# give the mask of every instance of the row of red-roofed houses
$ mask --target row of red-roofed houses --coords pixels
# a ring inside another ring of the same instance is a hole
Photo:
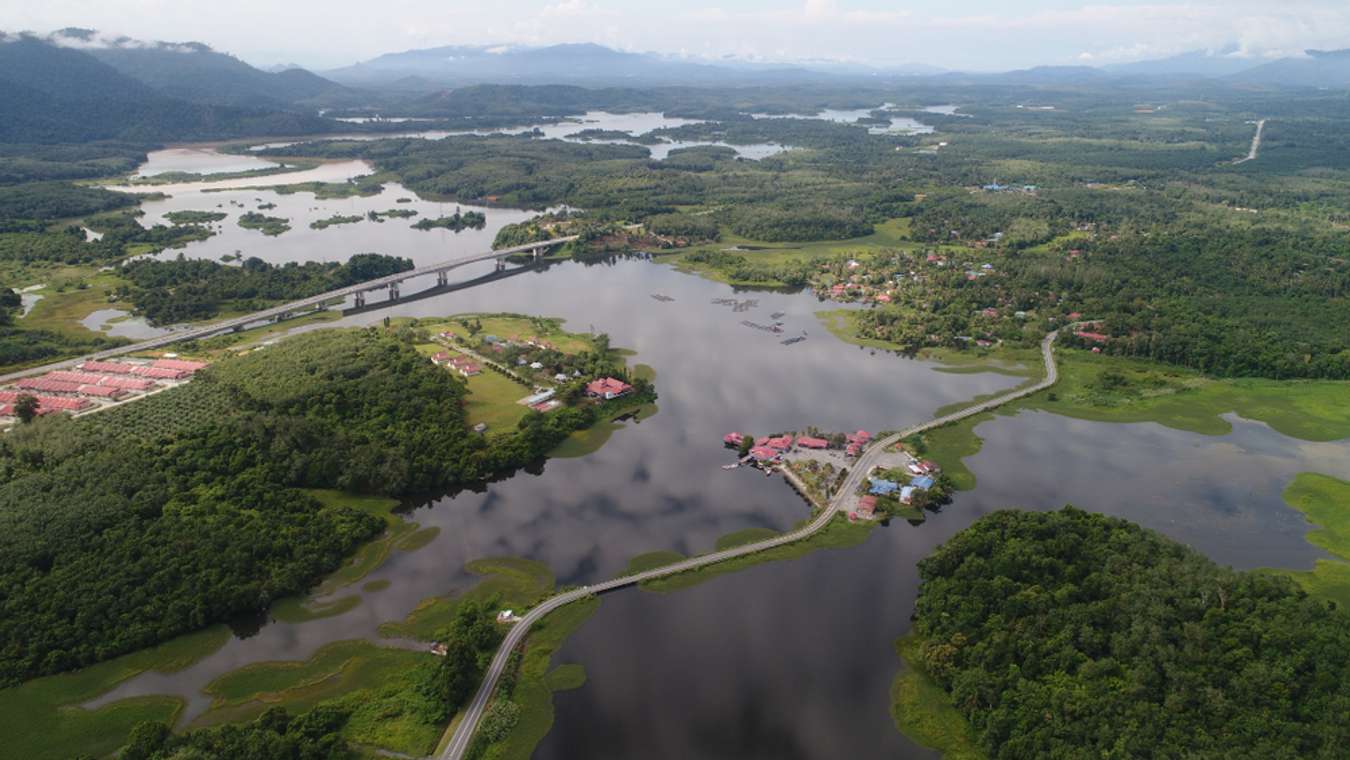
[[[756,461],[769,461],[793,450],[794,446],[812,450],[827,450],[831,445],[827,439],[805,435],[794,438],[791,433],[778,436],[764,436],[755,439],[749,453]],[[867,431],[860,430],[845,435],[846,445],[846,453],[850,456],[858,456],[871,440],[871,435]],[[725,435],[723,439],[725,445],[731,447],[740,447],[747,438],[743,433],[733,432]]]
[[[160,359],[148,364],[117,362],[87,361],[80,364],[78,370],[55,370],[39,377],[19,379],[11,388],[0,390],[0,417],[14,416],[14,404],[21,395],[32,395],[38,402],[37,414],[42,415],[63,411],[78,412],[94,407],[92,399],[119,401],[132,394],[147,392],[157,387],[156,380],[185,380],[207,365],[203,362],[173,359]]]

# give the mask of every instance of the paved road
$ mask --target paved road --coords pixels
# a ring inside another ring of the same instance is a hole
[[[574,235],[479,254],[421,267],[349,286],[235,318],[168,334],[148,340],[116,347],[84,356],[0,375],[0,383],[12,381],[23,377],[72,367],[84,361],[104,359],[136,352],[150,350],[192,339],[201,338],[245,327],[250,324],[315,307],[353,295],[389,287],[413,278],[448,271],[473,264],[573,241],[579,237]]]
[[[1257,128],[1248,155],[1233,162],[1239,164],[1254,160],[1258,157],[1259,150],[1263,139],[1263,132],[1267,119],[1262,119],[1257,122]]]
[[[527,635],[531,627],[552,611],[588,596],[692,570],[731,559],[753,554],[808,538],[826,527],[845,506],[850,495],[855,493],[868,473],[887,447],[909,436],[964,419],[1049,388],[1057,382],[1058,376],[1053,354],[1053,345],[1058,331],[1047,334],[1041,343],[1041,350],[1046,376],[1037,383],[892,434],[873,443],[853,466],[845,482],[830,503],[812,522],[794,531],[769,539],[687,559],[676,563],[569,591],[553,596],[532,609],[510,629],[492,660],[483,681],[446,747],[438,756],[439,760],[463,760],[477,726],[513,651]]]

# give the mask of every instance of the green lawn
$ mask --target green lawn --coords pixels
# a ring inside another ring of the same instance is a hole
[[[481,374],[468,378],[468,388],[470,392],[466,406],[468,421],[471,426],[481,423],[487,423],[489,433],[515,430],[519,422],[528,412],[528,408],[516,402],[530,394],[530,390],[516,382],[490,369],[485,369]]]
[[[899,731],[907,737],[923,746],[938,750],[944,760],[983,760],[989,756],[980,746],[969,723],[955,708],[950,697],[928,674],[921,666],[921,643],[913,634],[896,640],[896,652],[901,660],[901,669],[891,688],[892,716]]]

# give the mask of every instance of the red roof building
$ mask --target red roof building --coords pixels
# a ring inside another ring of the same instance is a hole
[[[49,393],[66,393],[73,394],[78,392],[81,384],[77,383],[41,378],[23,378],[15,383],[15,387],[23,389]]]
[[[176,380],[180,380],[188,377],[190,373],[184,370],[147,366],[136,366],[131,370],[131,374],[141,377],[153,379]]]
[[[788,434],[768,439],[764,445],[768,448],[782,452],[786,452],[791,450],[793,445],[794,440],[792,435]]]
[[[867,495],[860,498],[857,512],[863,516],[870,517],[874,515],[877,503],[877,497],[872,495]]]
[[[205,362],[177,359],[158,359],[153,362],[151,366],[159,368],[182,370],[189,373],[193,373],[208,366]]]
[[[1099,343],[1104,343],[1109,340],[1109,336],[1096,332],[1082,331],[1078,331],[1074,333],[1079,338]]]
[[[119,362],[86,361],[79,365],[79,368],[87,372],[93,372],[113,374],[130,374],[138,367],[135,365]]]
[[[829,442],[825,439],[808,436],[801,436],[797,439],[797,443],[800,447],[810,449],[824,449],[828,448]]]
[[[755,460],[761,462],[774,460],[780,456],[780,452],[766,447],[760,447],[758,446],[751,449],[749,453]]]
[[[744,441],[744,435],[738,432],[733,432],[725,435],[723,439],[724,444],[739,447]]]
[[[120,388],[102,385],[90,385],[86,384],[80,386],[78,393],[83,396],[116,400],[127,395],[127,391]]]
[[[632,386],[619,380],[606,377],[589,382],[586,387],[586,394],[592,397],[608,400],[625,395],[633,390]]]
[[[443,351],[435,353],[431,358],[431,361],[438,366],[444,365],[452,361],[451,354]]]

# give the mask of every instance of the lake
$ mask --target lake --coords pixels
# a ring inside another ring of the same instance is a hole
[[[629,589],[605,596],[598,611],[560,651],[554,662],[580,662],[588,672],[585,686],[556,696],[557,720],[536,758],[933,758],[895,731],[889,712],[889,687],[898,667],[891,643],[907,630],[918,583],[915,561],[982,515],[1004,508],[1054,509],[1066,504],[1133,519],[1234,566],[1308,568],[1321,553],[1303,539],[1309,526],[1279,496],[1295,473],[1309,469],[1350,478],[1350,442],[1304,443],[1235,417],[1229,436],[1203,436],[1149,424],[1114,425],[1027,411],[979,424],[984,448],[968,461],[979,485],[918,527],[898,521],[876,530],[862,546],[753,567],[670,595]],[[217,676],[256,661],[305,659],[326,642],[375,636],[379,623],[402,619],[423,599],[467,588],[475,579],[462,566],[475,558],[516,555],[545,562],[564,584],[583,584],[617,575],[633,555],[664,549],[693,553],[710,550],[719,536],[748,527],[787,528],[808,515],[805,504],[778,478],[719,468],[733,458],[719,443],[731,429],[762,433],[816,425],[828,430],[897,428],[930,418],[938,407],[1012,387],[1019,379],[995,374],[943,374],[936,365],[854,347],[832,337],[813,316],[823,306],[809,293],[743,292],[637,257],[592,263],[564,262],[477,287],[344,318],[340,325],[375,324],[385,317],[507,311],[562,317],[573,331],[602,331],[657,371],[660,414],[619,431],[602,450],[581,459],[550,459],[540,471],[414,505],[407,518],[441,530],[434,542],[414,552],[398,552],[366,579],[391,583],[384,591],[343,590],[362,602],[344,615],[298,624],[267,622],[180,673],[137,676],[90,705],[142,694],[177,694],[188,700],[185,721],[207,709],[202,687]],[[421,263],[484,249],[496,227],[526,212],[488,208],[489,229],[471,234],[409,231],[403,219],[308,230],[310,219],[389,208],[408,191],[393,184],[375,198],[326,201],[239,188],[211,194],[198,182],[145,205],[148,223],[177,208],[228,211],[223,236],[187,246],[185,254],[214,256],[233,248],[271,261],[338,260],[365,250],[409,256]],[[265,201],[279,204],[265,213],[290,217],[296,229],[273,239],[235,226],[232,217]],[[741,324],[769,322],[780,311],[785,333],[775,336]],[[407,206],[431,216],[454,208],[417,200]],[[758,303],[741,314],[713,299],[753,299]],[[784,347],[781,338],[805,334],[807,341]]]

